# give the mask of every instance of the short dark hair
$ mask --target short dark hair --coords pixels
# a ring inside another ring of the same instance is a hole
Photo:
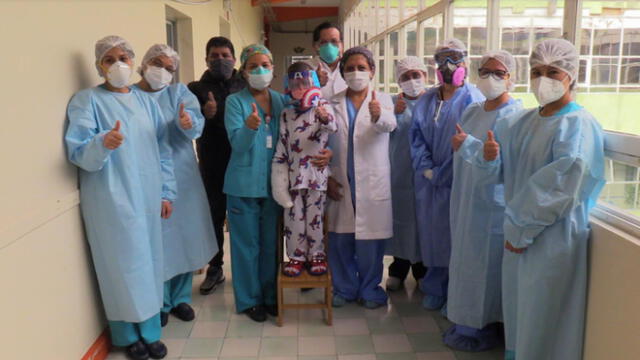
[[[301,61],[300,61],[292,63],[288,68],[286,73],[299,72],[313,70],[313,69],[308,63]]]
[[[216,47],[228,47],[231,52],[234,58],[235,58],[235,52],[234,47],[232,43],[228,38],[220,36],[216,37],[213,37],[207,42],[206,47],[206,55],[204,56],[208,56],[211,48]]]
[[[340,34],[340,38],[341,42],[343,39],[343,35],[342,30],[340,26],[334,23],[326,21],[320,24],[314,29],[313,34],[313,41],[314,43],[319,41],[320,39],[320,35],[323,30],[328,29],[334,28],[338,30]]]

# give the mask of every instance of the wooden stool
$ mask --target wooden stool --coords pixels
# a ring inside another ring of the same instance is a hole
[[[290,277],[283,274],[283,269],[286,264],[284,261],[284,253],[283,249],[284,243],[283,228],[281,219],[279,224],[278,249],[278,260],[277,289],[278,311],[277,326],[283,326],[284,309],[325,309],[325,320],[328,326],[332,326],[332,280],[329,268],[325,274],[318,276],[310,275],[306,269],[297,277]],[[303,288],[324,288],[324,303],[316,304],[284,304],[284,288],[302,289]],[[325,236],[324,241],[326,250],[326,215],[325,218]]]

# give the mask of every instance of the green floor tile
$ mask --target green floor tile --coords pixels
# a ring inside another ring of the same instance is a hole
[[[381,334],[400,333],[404,333],[404,327],[402,323],[401,318],[397,317],[379,317],[377,318],[367,318],[368,326],[371,334]]]
[[[423,352],[431,352],[448,351],[449,349],[442,341],[442,337],[440,333],[428,332],[422,333],[416,333],[407,335],[414,351],[414,352],[418,353]]]
[[[182,357],[217,357],[220,352],[223,343],[223,339],[189,339],[186,343],[183,350]]]

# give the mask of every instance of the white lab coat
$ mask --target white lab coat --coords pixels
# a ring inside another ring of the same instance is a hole
[[[396,127],[396,120],[393,110],[392,98],[386,93],[376,92],[377,99],[381,104],[382,112],[378,122],[373,124],[368,108],[371,97],[371,89],[358,112],[355,122],[354,141],[354,166],[356,186],[356,210],[354,214],[347,174],[347,161],[349,134],[349,124],[346,100],[346,89],[331,99],[338,131],[329,137],[329,146],[333,152],[333,158],[330,166],[332,177],[342,185],[341,191],[343,196],[340,201],[328,200],[327,207],[329,231],[339,233],[355,233],[356,240],[386,239],[393,237],[392,210],[390,180],[389,135]]]

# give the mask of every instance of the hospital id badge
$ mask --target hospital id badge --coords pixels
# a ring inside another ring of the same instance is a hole
[[[266,138],[266,147],[267,149],[271,149],[273,146],[273,140],[272,135],[268,135]]]

